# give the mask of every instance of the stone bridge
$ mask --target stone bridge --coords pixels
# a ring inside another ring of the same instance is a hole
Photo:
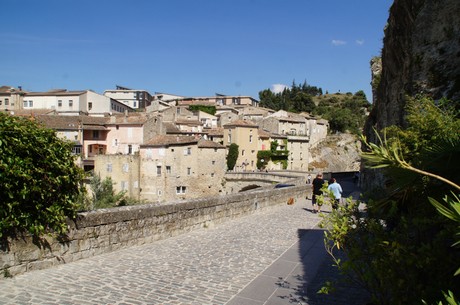
[[[257,189],[261,187],[271,187],[277,184],[290,184],[298,186],[305,185],[305,183],[308,173],[304,172],[290,171],[272,171],[268,172],[227,172],[225,176],[226,183],[225,188],[228,194],[245,191]]]

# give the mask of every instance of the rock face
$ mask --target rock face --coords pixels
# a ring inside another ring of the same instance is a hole
[[[385,35],[381,58],[381,74],[377,80],[373,75],[378,84],[374,98],[374,107],[366,124],[365,133],[372,140],[372,127],[379,129],[392,125],[405,126],[404,111],[407,95],[412,96],[422,93],[437,99],[445,97],[454,101],[460,100],[460,1],[456,0],[395,0],[391,8]]]
[[[385,32],[384,44],[381,55],[381,69],[375,59],[371,61],[374,92],[373,102],[374,106],[364,128],[364,133],[371,142],[375,142],[375,136],[373,128],[380,130],[391,125],[405,126],[405,109],[407,96],[414,96],[421,93],[431,97],[436,100],[445,97],[457,103],[460,99],[460,0],[395,0],[391,8],[389,17]],[[369,186],[376,183],[380,185],[383,181],[377,172],[367,171],[364,180],[373,181]],[[362,185],[366,188],[366,182]],[[381,75],[377,72],[381,70]]]
[[[342,172],[359,171],[361,162],[360,158],[361,148],[361,144],[355,135],[343,133],[344,134],[329,135],[326,139],[322,141],[314,148],[310,150],[311,161],[309,165],[309,170],[316,172]]]

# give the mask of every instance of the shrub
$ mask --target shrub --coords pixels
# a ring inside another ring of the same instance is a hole
[[[27,231],[36,236],[46,232],[64,233],[67,229],[66,222],[67,217],[74,217],[77,209],[76,200],[80,193],[80,184],[83,178],[82,171],[75,165],[74,158],[71,152],[73,144],[58,138],[53,130],[43,128],[32,119],[25,119],[0,113],[0,236],[5,236],[16,232]]]
[[[227,158],[227,166],[228,170],[233,170],[236,164],[238,158],[239,152],[239,147],[237,144],[233,143],[231,144],[230,144],[228,153]]]

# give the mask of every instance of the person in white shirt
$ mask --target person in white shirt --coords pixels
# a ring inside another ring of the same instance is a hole
[[[338,183],[337,182],[335,178],[331,178],[330,183],[328,186],[328,190],[332,192],[334,196],[334,201],[332,205],[333,210],[334,209],[337,209],[340,202],[342,192],[343,192],[340,184]]]

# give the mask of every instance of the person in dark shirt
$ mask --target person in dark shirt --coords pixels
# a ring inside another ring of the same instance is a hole
[[[314,178],[312,182],[313,192],[312,199],[313,213],[316,213],[321,211],[321,206],[322,204],[317,202],[317,198],[316,197],[323,194],[321,190],[322,187],[325,182],[321,173],[318,173],[315,179]]]

